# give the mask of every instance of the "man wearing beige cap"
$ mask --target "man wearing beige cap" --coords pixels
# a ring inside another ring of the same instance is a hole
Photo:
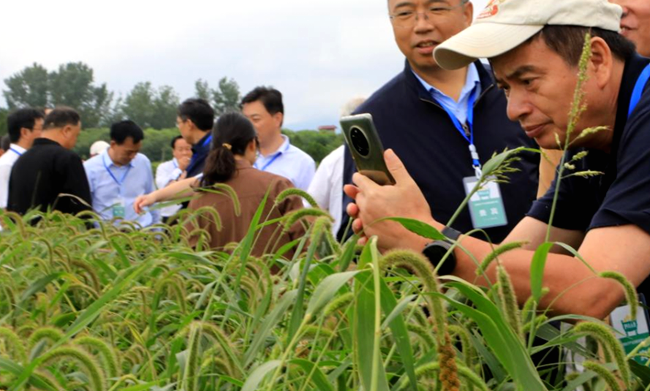
[[[508,116],[521,124],[528,137],[534,138],[541,147],[557,148],[556,133],[563,142],[566,135],[567,119],[577,82],[578,64],[586,32],[591,32],[591,54],[587,69],[588,78],[584,86],[587,107],[571,136],[572,144],[568,159],[585,150],[589,155],[574,163],[577,171],[602,171],[603,175],[587,178],[565,176],[561,182],[550,241],[566,243],[579,250],[580,255],[597,271],[619,271],[643,293],[649,293],[650,257],[650,95],[646,87],[650,72],[649,60],[635,54],[633,45],[618,33],[622,9],[606,0],[501,0],[492,2],[472,26],[438,46],[434,54],[439,65],[448,69],[462,67],[479,57],[490,59],[498,83],[508,97]],[[358,174],[353,178],[357,186],[348,186],[345,191],[358,202],[347,209],[349,213],[359,218],[353,225],[358,232],[365,225],[365,236],[378,235],[381,248],[409,248],[426,253],[434,265],[441,263],[440,251],[428,251],[436,247],[445,247],[446,242],[432,242],[408,232],[394,223],[369,224],[385,216],[400,216],[419,219],[442,230],[441,223],[432,219],[427,202],[395,154],[388,150],[385,157],[397,185],[380,187]],[[577,258],[555,247],[547,259],[543,284],[550,290],[541,303],[555,313],[573,313],[603,318],[622,302],[624,293],[617,283],[598,277]],[[536,202],[526,216],[513,230],[504,242],[527,241],[526,248],[509,252],[499,258],[512,278],[519,301],[523,303],[530,295],[530,267],[534,251],[544,242],[555,188],[555,182],[547,194]],[[476,277],[476,264],[462,251],[456,250],[438,269],[473,282]],[[491,251],[490,244],[471,237],[461,237],[462,246],[480,260]],[[582,129],[599,125],[607,126],[606,130],[578,138]],[[495,270],[492,266],[486,274],[495,281]]]

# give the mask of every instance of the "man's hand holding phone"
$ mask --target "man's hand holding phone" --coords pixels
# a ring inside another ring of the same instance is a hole
[[[420,220],[437,228],[442,229],[441,225],[432,218],[430,208],[424,196],[415,182],[409,174],[401,161],[393,151],[389,149],[384,153],[384,157],[388,171],[395,180],[395,184],[382,186],[374,182],[364,175],[357,173],[353,176],[354,185],[346,185],[344,189],[345,193],[356,201],[356,204],[349,204],[347,210],[348,214],[355,219],[353,226],[354,231],[358,233],[362,230],[365,238],[376,235],[379,239],[379,247],[383,250],[398,248],[422,249],[430,240],[421,237],[405,229],[398,223],[390,221],[376,222],[377,220],[387,217],[402,217]]]

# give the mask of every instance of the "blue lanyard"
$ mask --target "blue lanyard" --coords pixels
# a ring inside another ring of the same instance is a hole
[[[212,134],[210,134],[208,138],[203,142],[202,146],[204,147],[208,145],[212,140]]]
[[[105,158],[106,154],[102,155],[102,160],[105,168],[108,173],[118,186],[118,194],[122,195],[121,194],[121,187],[131,168],[130,164],[122,177],[118,182],[118,180],[110,170],[106,162]]]
[[[199,157],[197,153],[194,153],[186,170],[186,171],[190,172],[189,171],[193,170],[195,164]],[[210,134],[206,140],[201,144],[203,148],[204,147],[207,146],[212,140],[212,134]]]
[[[482,174],[480,160],[474,143],[473,122],[474,118],[473,113],[473,109],[476,98],[476,89],[474,89],[471,94],[468,100],[467,119],[467,124],[470,132],[469,137],[466,133],[464,128],[453,112],[439,101],[439,104],[447,113],[458,131],[459,131],[463,138],[467,140],[469,144],[469,149],[471,156],[472,162],[477,178],[480,178]]]
[[[645,86],[650,78],[650,64],[648,64],[642,72],[637,81],[634,89],[632,95],[628,112],[628,119],[638,104],[641,98]]]
[[[10,150],[18,155],[19,157],[22,156],[22,153],[21,153],[13,148],[10,148]]]
[[[266,171],[267,168],[282,154],[282,152],[278,152],[274,157],[263,166],[260,170],[262,171]]]
[[[172,161],[174,168],[179,168],[179,167],[176,161],[174,160],[172,160]]]

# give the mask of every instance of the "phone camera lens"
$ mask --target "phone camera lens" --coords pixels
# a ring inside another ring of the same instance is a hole
[[[362,156],[367,157],[369,154],[369,143],[366,137],[362,131],[358,127],[353,127],[350,132],[351,141],[353,146],[358,153]]]

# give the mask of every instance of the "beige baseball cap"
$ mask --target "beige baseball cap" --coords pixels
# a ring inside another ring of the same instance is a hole
[[[491,58],[510,51],[543,29],[544,25],[567,25],[599,28],[619,32],[622,8],[605,0],[491,0],[486,7],[478,16],[472,25],[439,45],[434,52],[435,61],[444,69],[457,69],[465,66],[479,58]]]

